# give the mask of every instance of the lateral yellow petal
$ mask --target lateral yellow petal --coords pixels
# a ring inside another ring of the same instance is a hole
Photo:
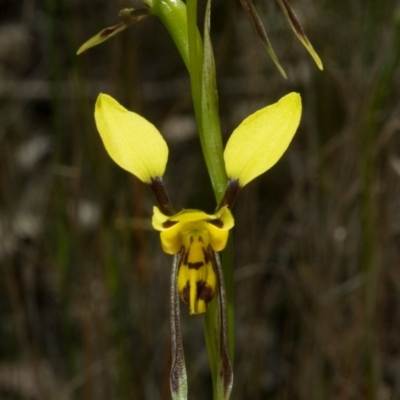
[[[142,181],[149,184],[151,182],[151,178],[162,177],[165,171],[168,155],[168,148],[166,143],[160,133],[154,125],[139,115],[126,109],[110,96],[105,94],[100,94],[97,99],[95,107],[95,117],[96,125],[106,149],[112,159],[122,168],[128,171],[137,177]]]
[[[224,157],[227,174],[229,179],[238,179],[240,186],[244,186],[252,180],[272,167],[281,157],[289,145],[298,127],[301,116],[301,96],[297,93],[291,93],[281,98],[277,103],[266,107],[256,112],[245,119],[234,131],[228,141],[224,153]]]
[[[234,225],[234,219],[228,207],[229,206],[223,206],[215,215],[216,217],[222,221],[222,229],[226,230],[230,230]]]
[[[162,231],[168,229],[163,226],[164,223],[168,221],[170,217],[167,216],[163,214],[157,206],[153,206],[152,226],[155,230]]]
[[[226,246],[229,234],[229,230],[227,230],[221,229],[211,224],[207,224],[207,228],[209,233],[209,238],[210,244],[213,250],[218,252],[223,250]]]
[[[179,253],[183,245],[182,241],[181,232],[182,227],[181,223],[178,223],[160,233],[161,244],[164,252],[171,255]]]

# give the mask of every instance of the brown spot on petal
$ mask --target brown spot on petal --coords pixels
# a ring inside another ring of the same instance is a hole
[[[202,250],[204,258],[205,265],[206,264],[208,264],[210,260],[209,257],[208,251],[203,247]]]
[[[213,299],[214,293],[213,289],[205,282],[203,281],[198,281],[197,284],[197,298],[202,300],[207,304]]]
[[[198,270],[200,268],[204,265],[204,262],[193,262],[195,263],[190,262],[188,263],[187,264],[189,269],[194,269]]]
[[[220,219],[217,219],[208,221],[207,222],[213,225],[219,227],[217,228],[221,228],[223,227],[223,223]]]
[[[188,265],[189,250],[187,250],[184,255],[183,260],[183,265]]]
[[[190,303],[189,302],[190,294],[190,284],[188,280],[187,283],[180,294],[181,294],[182,301],[186,304]]]
[[[169,220],[167,221],[162,224],[163,228],[169,228],[175,225],[178,222]]]

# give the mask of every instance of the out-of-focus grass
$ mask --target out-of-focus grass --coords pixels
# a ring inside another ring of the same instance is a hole
[[[0,3],[0,37],[8,37],[0,49],[0,319],[0,395],[7,399],[168,399],[169,350],[168,297],[170,259],[161,252],[158,235],[149,228],[153,198],[142,184],[116,167],[105,154],[92,118],[94,99],[100,91],[112,94],[126,106],[143,114],[165,133],[171,153],[165,182],[177,207],[198,207],[211,212],[215,204],[195,133],[187,74],[174,46],[159,22],[151,18],[76,59],[75,52],[82,42],[101,29],[116,22],[118,9],[131,3],[4,1]],[[213,34],[219,80],[221,117],[225,136],[248,114],[293,89],[301,92],[305,106],[301,127],[287,155],[270,172],[245,188],[235,207],[236,297],[236,354],[233,399],[395,399],[400,397],[400,303],[400,146],[399,137],[400,93],[398,8],[395,1],[337,2],[291,1],[326,69],[321,74],[294,38],[274,2],[257,2],[272,42],[290,78],[283,81],[262,48],[238,3],[214,1]],[[190,392],[193,399],[210,399],[211,384],[200,318],[186,316],[186,308],[182,309]]]

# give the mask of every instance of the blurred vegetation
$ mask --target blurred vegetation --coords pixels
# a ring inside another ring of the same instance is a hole
[[[74,55],[81,44],[103,28],[117,23],[119,9],[137,5],[134,1],[22,0],[0,0],[0,399],[168,399],[170,359],[168,309],[170,258],[162,253],[157,232],[150,230],[153,197],[143,184],[114,165],[106,155],[93,122],[93,104],[99,91],[111,94],[127,107],[141,113],[163,131],[172,153],[165,178],[173,203],[180,207],[200,208],[212,212],[215,204],[198,141],[186,70],[167,32],[156,18],[149,18],[79,57]],[[236,351],[233,399],[346,399],[400,399],[400,71],[398,67],[400,47],[400,3],[394,0],[290,1],[326,68],[322,74],[295,38],[276,2],[259,0],[255,3],[266,25],[271,42],[290,78],[284,82],[256,36],[238,1],[213,0],[212,34],[217,64],[221,118],[225,139],[245,116],[292,90],[302,93],[304,113],[299,132],[285,157],[270,171],[244,189],[235,207]],[[200,317],[189,317],[182,307],[184,337],[191,399],[210,399],[212,389]]]

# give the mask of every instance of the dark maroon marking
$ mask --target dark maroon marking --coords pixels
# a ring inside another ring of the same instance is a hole
[[[202,243],[203,243],[203,241],[202,236],[198,236],[198,241]]]
[[[188,262],[189,250],[185,252],[183,259],[183,263],[184,265],[188,265]]]
[[[271,47],[269,40],[261,20],[251,0],[240,0],[241,3],[247,15],[257,32],[262,41]]]
[[[290,5],[286,0],[282,0],[282,4],[283,4],[286,10],[288,18],[289,18],[293,26],[297,33],[305,39],[306,39],[306,36],[293,10]]]
[[[100,37],[104,37],[108,36],[114,32],[123,25],[126,23],[124,22],[112,27],[106,28],[101,31],[99,35]]]
[[[204,247],[202,247],[202,251],[204,256],[204,260],[205,264],[208,264],[209,262],[209,255],[207,251]]]
[[[212,220],[206,221],[209,223],[213,225],[219,227],[217,228],[222,228],[223,226],[223,222],[219,219],[214,219],[216,220]]]
[[[192,244],[194,240],[192,235],[191,237],[190,235],[190,244]]]
[[[185,248],[182,246],[179,253],[180,253],[179,262],[179,268],[183,263],[184,259],[183,255],[184,257]]]
[[[162,224],[163,227],[166,228],[166,229],[171,227],[175,225],[176,223],[177,225],[177,221],[167,220],[169,221],[167,221],[163,223]]]
[[[227,188],[225,192],[224,196],[219,205],[217,208],[217,212],[219,210],[223,207],[227,205],[230,210],[233,206],[237,197],[237,196],[241,189],[241,187],[238,180],[236,179],[229,179],[228,181]]]
[[[207,250],[209,258],[212,262],[211,262],[214,272],[217,272],[216,263],[215,256],[216,258],[216,253],[211,247],[211,245],[208,245]]]
[[[164,187],[163,182],[161,177],[154,177],[156,178],[151,178],[151,181],[149,185],[153,192],[155,196],[160,207],[161,212],[168,216],[171,216],[175,214],[175,211],[171,203]]]
[[[187,263],[189,269],[194,269],[198,270],[200,268],[204,265],[204,262],[197,262],[193,263],[189,262],[190,263]]]
[[[207,304],[212,300],[214,295],[214,291],[212,289],[206,282],[202,281],[198,281],[197,283],[196,281],[197,287],[197,298],[202,300]]]
[[[187,283],[183,289],[181,293],[181,297],[183,302],[186,304],[190,303],[189,302],[190,296],[190,284],[188,280]]]

